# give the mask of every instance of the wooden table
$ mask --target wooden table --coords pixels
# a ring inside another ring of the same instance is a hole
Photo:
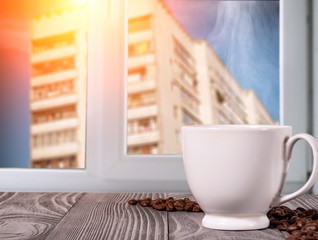
[[[144,193],[0,193],[0,239],[51,239],[55,240],[78,239],[110,239],[114,240],[131,239],[161,239],[217,239],[221,240],[262,239],[283,239],[290,234],[273,229],[268,229],[252,231],[222,231],[203,228],[201,224],[203,213],[172,212],[156,211],[151,208],[144,208],[138,205],[133,207],[126,202],[132,198],[136,199],[149,197],[154,199],[159,197],[166,198],[171,196],[177,198],[192,197],[188,194]],[[293,209],[300,206],[306,208],[318,208],[318,196],[312,195],[304,195],[284,205]]]

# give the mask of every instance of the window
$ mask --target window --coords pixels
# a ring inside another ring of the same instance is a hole
[[[130,18],[129,21],[128,28],[128,32],[131,33],[135,32],[142,31],[150,30],[151,28],[151,16],[149,15],[145,16],[144,16],[136,18]]]
[[[67,33],[56,35],[49,37],[43,38],[39,40],[34,40],[32,43],[32,52],[35,53],[43,52],[49,50],[60,48],[71,45],[75,43],[74,32],[70,32],[72,33]]]
[[[194,122],[191,118],[187,113],[183,112],[182,115],[182,119],[184,123],[184,124],[189,125]]]
[[[32,67],[32,76],[38,76],[47,74],[55,72],[59,72],[72,69],[76,66],[75,65],[74,57],[70,57],[68,58],[55,60],[43,62],[44,63],[33,64]]]
[[[172,38],[174,39],[174,49],[177,56],[181,58],[184,62],[188,64],[190,61],[191,56],[190,55],[188,52],[176,38]]]
[[[0,108],[1,112],[6,112],[6,121],[2,124],[7,131],[0,139],[1,143],[5,138],[11,147],[1,149],[2,155],[0,162],[1,167],[17,167],[44,168],[48,166],[55,168],[70,166],[65,159],[74,156],[76,168],[85,168],[85,143],[86,121],[87,57],[88,3],[68,0],[48,4],[47,0],[31,3],[25,6],[16,0],[12,1],[1,3],[0,24],[0,33],[2,37],[0,44],[1,53],[0,86],[1,91],[7,92],[6,101],[1,101]]]
[[[26,191],[131,191],[188,191],[182,164],[182,159],[180,155],[127,155],[127,143],[126,132],[128,128],[126,120],[130,113],[125,107],[125,80],[127,73],[125,69],[125,62],[123,49],[128,48],[125,42],[124,1],[111,1],[111,10],[114,14],[109,15],[105,14],[107,5],[104,0],[91,1],[89,37],[88,71],[87,132],[86,149],[87,167],[82,170],[65,170],[47,169],[43,170],[31,169],[0,169],[0,186],[3,191],[15,190]],[[284,86],[281,90],[281,121],[285,124],[291,124],[295,126],[295,131],[303,131],[307,121],[305,109],[306,103],[301,99],[306,93],[306,86],[292,76],[297,71],[306,72],[304,66],[303,71],[297,68],[286,69],[286,65],[281,62],[281,80]],[[307,8],[299,8],[299,5],[304,6],[306,2],[298,2],[294,8],[298,10],[298,15],[287,19],[283,18],[281,22],[284,27],[288,25],[293,26],[293,19],[305,23],[305,18],[298,18],[306,14],[301,12]],[[155,153],[160,151],[159,147],[154,144],[140,149],[140,151]],[[290,1],[285,1],[281,6],[281,11],[285,11],[284,17],[288,17],[288,7],[292,7]],[[283,33],[285,37],[281,39],[283,47],[288,42],[286,36],[292,28],[284,28]],[[287,57],[292,53],[284,51],[280,54],[284,61],[293,61],[293,57]],[[75,156],[69,156],[68,161],[71,167],[77,166]],[[302,171],[294,180],[300,182],[307,171]],[[53,165],[56,160],[59,165],[60,159],[54,159],[44,164]],[[70,109],[61,109],[61,113],[68,110],[72,113],[71,106],[64,106]],[[298,46],[302,46],[307,42],[299,40]],[[162,123],[160,118],[155,120],[158,126]],[[294,92],[302,93],[296,99]],[[60,116],[52,116],[53,121]],[[299,58],[306,59],[300,53]],[[40,116],[47,117],[44,112]],[[304,32],[306,27],[300,27]],[[300,34],[296,36],[304,36],[307,34]],[[288,50],[296,48],[289,46]],[[304,169],[301,164],[297,167]],[[49,138],[42,141],[51,141]],[[294,124],[296,118],[298,123]]]
[[[128,56],[131,57],[138,56],[142,56],[151,53],[152,51],[151,43],[148,41],[142,41],[144,42],[140,42],[133,44],[128,45]]]

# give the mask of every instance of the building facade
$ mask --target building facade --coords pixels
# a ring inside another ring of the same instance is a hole
[[[172,154],[181,153],[181,127],[185,125],[208,124],[276,124],[253,90],[243,90],[237,81],[223,63],[205,39],[195,41],[177,20],[161,0],[129,0],[128,5],[128,74],[127,81],[128,99],[127,152],[133,154]]]
[[[41,15],[36,17],[31,20],[31,69],[30,94],[31,124],[31,167],[36,168],[85,168],[85,139],[86,117],[86,98],[87,64],[87,9],[85,5],[84,6],[66,10]]]
[[[174,154],[181,152],[181,126],[185,124],[198,124],[202,123],[199,117],[199,101],[195,67],[194,50],[193,40],[190,36],[175,20],[168,10],[161,1],[129,1],[128,6],[128,89],[128,153],[139,153],[143,154],[160,153]]]

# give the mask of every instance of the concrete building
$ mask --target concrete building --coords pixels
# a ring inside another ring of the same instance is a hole
[[[274,124],[273,120],[258,98],[253,90],[243,90],[237,81],[225,66],[210,45],[204,40],[195,41],[175,18],[166,6],[162,0],[129,0],[128,5],[128,114],[127,153],[148,154],[156,153],[163,154],[172,154],[181,153],[181,126],[185,125],[206,124]]]
[[[257,95],[256,95],[255,91],[251,90],[245,90],[243,94],[243,98],[245,103],[246,112],[248,113],[247,117],[248,123],[253,124],[268,124],[266,125],[272,124],[276,124],[270,115],[267,110],[261,102]]]
[[[86,116],[86,92],[87,70],[87,28],[88,20],[87,7],[84,5],[81,7],[46,14],[36,17],[31,20],[31,65],[32,71],[30,84],[31,134],[31,167],[36,168],[85,168],[85,138]]]
[[[161,1],[129,1],[128,8],[128,107],[128,153],[169,153],[173,154],[181,152],[181,126],[185,124],[198,124],[202,123],[199,117],[199,103],[195,65],[193,40],[185,30],[181,27]]]
[[[199,84],[199,97],[201,101],[200,112],[200,117],[205,124],[250,124],[247,117],[248,113],[246,110],[244,100],[244,91],[239,84],[214,51],[207,41],[203,40],[199,40],[194,43],[196,51],[197,72]]]

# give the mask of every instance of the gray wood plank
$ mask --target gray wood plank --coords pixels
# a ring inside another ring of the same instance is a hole
[[[290,234],[273,229],[268,229],[252,231],[222,231],[203,228],[201,223],[204,213],[171,212],[171,213],[156,211],[151,208],[143,208],[139,206],[131,206],[126,202],[133,197],[137,199],[149,197],[153,199],[159,197],[166,198],[171,196],[177,198],[189,197],[194,200],[191,194],[137,193],[88,193],[84,194],[78,193],[0,193],[0,239],[122,239],[197,239],[223,239],[227,240],[250,239],[283,239]],[[299,207],[318,209],[318,196],[312,195],[304,195],[285,204],[292,209]]]
[[[45,239],[48,234],[63,217],[66,213],[76,202],[81,197],[82,193],[0,193],[0,239],[24,239],[22,240],[31,239]]]
[[[211,239],[234,240],[240,240],[244,239],[248,240],[265,239],[272,240],[285,239],[285,237],[290,235],[286,232],[281,232],[275,229],[267,229],[252,231],[225,231],[215,230],[209,229],[202,227],[201,223],[204,213],[195,213],[177,212],[173,212],[168,214],[169,230],[169,239],[177,239],[184,240],[189,239],[193,240],[200,239]],[[313,208],[318,209],[318,196],[312,195],[303,195],[283,205],[287,206],[292,209],[299,207],[303,207],[307,209]],[[191,194],[168,194],[168,196],[177,197],[188,197],[192,198]]]
[[[67,214],[49,235],[47,239],[107,239],[137,239],[144,240],[149,239],[153,240],[158,239],[168,239],[168,233],[167,212],[156,211],[151,208],[144,208],[138,205],[132,206],[127,203],[129,199],[133,198],[137,199],[149,197],[151,198],[166,197],[166,194],[143,193],[107,193],[86,193]]]

